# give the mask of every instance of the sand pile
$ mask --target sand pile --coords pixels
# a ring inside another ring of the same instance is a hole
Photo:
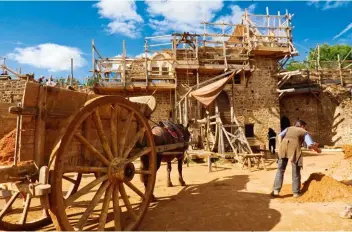
[[[342,147],[344,151],[344,158],[347,159],[351,158],[352,156],[352,145],[348,145],[350,144],[346,145],[343,145]]]
[[[6,135],[0,140],[0,165],[9,165],[13,163],[15,147],[15,143],[16,129],[13,130]]]
[[[352,202],[352,186],[349,186],[321,173],[314,173],[310,175],[307,181],[303,183],[302,190],[302,196],[298,198],[284,198],[283,200],[293,201],[298,202],[330,202],[339,201],[348,202]],[[292,189],[285,186],[283,190],[287,191]],[[280,195],[285,194],[281,191]]]

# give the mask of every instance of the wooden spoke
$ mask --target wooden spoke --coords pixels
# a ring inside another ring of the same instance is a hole
[[[115,231],[120,231],[122,230],[121,223],[121,209],[119,203],[120,199],[119,198],[119,184],[115,184],[114,186],[114,190],[112,194],[112,198],[114,211],[114,215]]]
[[[152,172],[148,170],[135,170],[135,174],[150,175],[152,174]]]
[[[87,140],[81,135],[77,133],[76,135],[75,133],[75,138],[79,141],[94,155],[102,162],[107,166],[109,166],[110,162],[110,161],[95,148],[91,145],[89,141]]]
[[[129,200],[125,189],[123,183],[120,183],[119,188],[120,193],[128,212],[132,218],[136,221],[137,220],[137,216],[133,209]]]
[[[100,187],[95,195],[84,213],[78,222],[75,227],[78,231],[82,231],[83,228],[89,216],[99,202],[99,201],[106,190],[109,187],[110,183],[109,181],[105,181]]]
[[[121,223],[121,210],[119,204],[119,184],[115,184],[114,186],[113,197],[113,203],[114,219],[115,229],[116,231],[120,231],[122,230]]]
[[[77,180],[75,180],[71,178],[66,176],[62,176],[62,178],[74,184],[75,184]]]
[[[93,119],[95,122],[98,133],[101,143],[103,147],[103,149],[108,158],[111,160],[114,158],[109,145],[108,140],[106,136],[104,131],[102,122],[100,117],[99,112],[97,109],[93,114]]]
[[[64,173],[74,172],[83,173],[92,173],[101,172],[106,173],[108,172],[108,168],[104,167],[95,167],[77,166],[64,166],[63,169]]]
[[[111,199],[113,190],[114,190],[114,186],[112,185],[110,185],[105,193],[105,195],[104,200],[100,217],[99,221],[98,230],[99,231],[103,231],[105,228],[106,220],[109,208],[109,204]]]
[[[112,152],[114,157],[117,157],[118,153],[118,145],[117,138],[118,140],[117,133],[118,128],[117,126],[117,122],[118,112],[119,106],[116,104],[114,104],[111,109],[111,116],[110,120],[111,134]]]
[[[132,162],[144,155],[152,151],[152,148],[151,147],[147,147],[145,148],[144,148],[131,155],[131,157],[127,160],[130,162]]]
[[[27,192],[26,199],[23,211],[22,216],[19,222],[19,223],[23,225],[24,224],[25,224],[27,217],[29,208],[31,201],[31,195],[28,193]]]
[[[130,182],[128,181],[124,182],[126,185],[136,193],[143,199],[145,199],[145,197],[144,193],[140,191],[137,187]]]
[[[126,120],[124,128],[122,129],[121,136],[119,139],[119,143],[118,154],[120,157],[123,155],[124,148],[127,136],[132,122],[132,120],[134,113],[131,111],[130,111],[127,116],[127,120]]]
[[[18,196],[20,192],[15,192],[12,196],[9,201],[6,205],[2,210],[0,213],[0,219],[4,217],[4,216],[8,210],[12,205]]]
[[[81,189],[72,195],[67,198],[64,203],[66,207],[71,205],[74,201],[83,195],[86,194],[93,188],[97,185],[104,181],[105,181],[108,179],[108,175],[104,175],[104,176],[98,178],[93,181],[85,186]]]
[[[144,127],[140,129],[132,140],[128,146],[124,149],[123,158],[127,158],[128,155],[134,147],[136,143],[140,138],[144,136],[144,132],[147,130]]]

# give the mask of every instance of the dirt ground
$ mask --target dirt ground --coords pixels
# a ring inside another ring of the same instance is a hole
[[[149,211],[140,228],[142,230],[352,230],[352,220],[339,218],[339,213],[346,204],[342,202],[316,203],[305,203],[283,202],[279,199],[273,198],[269,195],[272,187],[276,170],[275,160],[267,160],[271,164],[268,171],[263,170],[250,172],[246,170],[240,170],[239,165],[223,164],[217,164],[218,168],[211,173],[207,172],[206,164],[192,164],[184,169],[184,177],[188,187],[177,186],[170,188],[165,188],[165,168],[163,167],[157,178],[155,195],[162,198],[155,209]],[[308,153],[304,159],[304,168],[302,172],[302,182],[306,180],[312,172],[320,172],[332,175],[336,180],[352,180],[351,161],[343,160],[343,154],[332,154],[325,153],[318,155]],[[291,184],[291,168],[288,167],[284,180],[285,184]],[[177,173],[173,170],[173,183],[177,185]],[[291,193],[281,197],[288,198],[292,197]]]
[[[341,219],[338,214],[345,208],[346,202],[298,203],[289,200],[293,196],[288,190],[279,198],[272,198],[270,194],[276,170],[275,158],[267,160],[268,171],[252,169],[254,171],[242,170],[238,164],[233,164],[221,161],[217,162],[217,168],[213,168],[213,172],[209,173],[206,163],[191,163],[189,167],[184,166],[184,178],[187,184],[186,188],[178,185],[177,165],[173,163],[172,177],[173,187],[166,187],[166,167],[164,163],[158,173],[154,194],[158,198],[157,202],[152,204],[139,228],[144,231],[157,230],[176,230],[180,231],[185,230],[278,230],[352,230],[352,219]],[[309,177],[311,173],[318,172],[333,176],[336,180],[352,180],[351,160],[343,160],[343,153],[323,153],[318,155],[314,154],[306,154],[304,160],[304,168],[302,172],[302,183]],[[286,185],[291,183],[291,167],[288,167],[284,181]],[[41,230],[54,230],[53,224]]]

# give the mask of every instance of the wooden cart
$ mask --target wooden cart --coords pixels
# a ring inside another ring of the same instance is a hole
[[[7,199],[7,203],[0,213],[0,229],[11,230],[33,230],[52,221],[55,226],[56,230],[135,230],[141,222],[149,206],[154,187],[156,175],[156,153],[186,146],[182,143],[156,147],[147,117],[152,113],[156,105],[155,99],[150,96],[125,99],[119,96],[101,96],[83,93],[47,86],[41,86],[35,83],[27,82],[21,106],[9,108],[10,113],[18,115],[14,166],[8,167],[0,167],[0,191],[12,194]],[[139,159],[144,157],[149,157],[149,165],[142,169],[137,166]],[[145,187],[140,180],[139,175],[149,178]]]

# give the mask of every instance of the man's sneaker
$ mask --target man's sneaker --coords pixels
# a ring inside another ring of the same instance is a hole
[[[279,196],[279,191],[277,190],[273,190],[272,195],[276,197]]]
[[[300,193],[293,193],[293,197],[296,198],[300,197],[302,194]]]

